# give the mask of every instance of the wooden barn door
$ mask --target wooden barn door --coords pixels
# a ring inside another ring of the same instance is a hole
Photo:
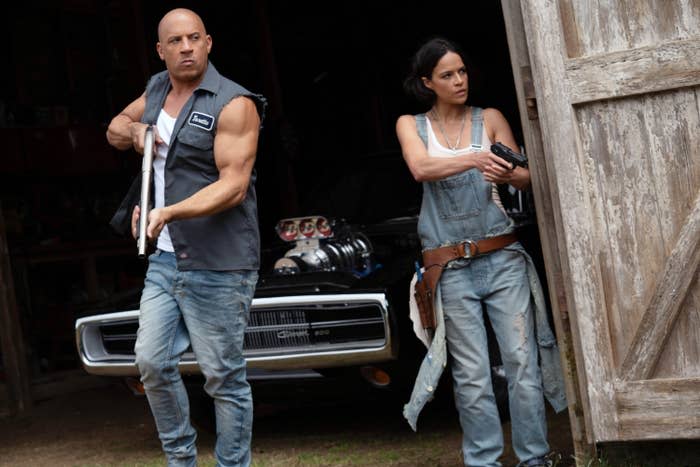
[[[631,440],[700,438],[700,199],[700,2],[696,0],[523,0],[520,4],[536,99],[527,104],[536,111],[543,150],[529,153],[533,164],[545,171],[538,181],[544,181],[552,206],[551,219],[539,219],[540,227],[553,224],[556,260],[561,276],[577,370],[578,384],[589,442]]]

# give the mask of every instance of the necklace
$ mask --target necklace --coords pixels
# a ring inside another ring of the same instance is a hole
[[[446,134],[442,125],[440,117],[436,109],[432,108],[432,113],[434,114],[437,125],[439,130],[445,141],[447,145],[450,150],[455,151],[459,148],[461,141],[462,136],[466,121],[467,111],[466,106],[462,117],[460,130],[456,141],[453,147]]]

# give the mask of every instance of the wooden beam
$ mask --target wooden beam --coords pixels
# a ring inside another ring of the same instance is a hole
[[[670,41],[663,44],[623,51],[608,53],[590,57],[566,60],[566,71],[571,101],[574,104],[667,90],[676,88],[700,85],[700,39]]]
[[[675,246],[667,260],[651,300],[644,313],[620,370],[620,377],[628,381],[638,380],[650,378],[663,347],[677,317],[682,303],[694,278],[700,262],[700,193],[697,194],[692,211],[684,223]]]
[[[616,396],[620,417],[620,440],[639,440],[684,439],[700,438],[700,378],[690,378],[676,379],[650,380],[629,382],[619,381],[616,385]]]
[[[10,413],[19,413],[30,407],[32,402],[29,384],[29,380],[21,328],[18,317],[14,288],[6,239],[4,218],[0,207],[0,347],[7,380],[7,391]]]
[[[601,276],[596,258],[598,239],[593,228],[596,224],[593,215],[591,188],[586,181],[586,156],[581,153],[578,123],[571,103],[568,86],[562,82],[566,74],[567,53],[561,32],[562,24],[557,2],[549,0],[528,0],[520,3],[527,39],[536,94],[539,119],[542,128],[544,149],[547,159],[550,193],[558,193],[553,199],[557,222],[557,236],[562,274],[574,343],[580,352],[576,354],[576,365],[580,372],[585,372],[585,383],[580,386],[588,401],[589,412],[585,418],[591,434],[590,445],[599,440],[615,439],[617,435],[617,412],[615,407],[613,387],[608,383],[614,379],[614,365]]]
[[[538,227],[542,252],[546,267],[547,280],[554,323],[565,381],[570,425],[575,454],[578,459],[591,458],[595,453],[595,447],[586,440],[591,437],[590,424],[586,434],[586,422],[584,414],[589,413],[587,402],[581,390],[581,385],[585,385],[585,373],[577,368],[576,354],[580,354],[580,344],[576,342],[572,329],[573,323],[568,309],[561,262],[559,234],[562,230],[562,220],[554,206],[559,205],[558,192],[552,188],[549,175],[551,169],[545,156],[527,45],[520,4],[520,0],[501,0],[508,43],[524,137],[530,164],[532,183],[532,192],[536,203]]]

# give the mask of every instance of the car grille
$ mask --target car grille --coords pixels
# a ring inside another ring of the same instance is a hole
[[[248,327],[245,334],[244,350],[253,352],[268,349],[296,348],[323,345],[329,345],[348,342],[369,342],[384,338],[384,322],[381,309],[376,305],[358,305],[336,304],[334,305],[310,306],[265,310],[252,310]]]
[[[245,332],[244,354],[274,352],[287,349],[291,350],[306,349],[321,346],[352,342],[360,343],[384,340],[384,322],[381,308],[376,304],[363,304],[357,305],[341,303],[311,306],[295,305],[259,309],[252,307],[248,326]],[[98,327],[106,352],[115,355],[133,355],[138,321],[134,319],[130,322],[114,324],[107,323]]]
[[[101,336],[105,350],[110,354],[121,355],[129,355],[134,353],[133,351],[136,338],[136,333],[138,326],[138,320],[133,320],[129,322],[118,324],[106,324],[99,327],[99,332]]]

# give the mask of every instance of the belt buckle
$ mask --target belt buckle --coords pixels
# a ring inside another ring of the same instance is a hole
[[[467,259],[473,258],[479,254],[477,242],[472,240],[466,240],[463,244],[465,245],[464,252],[464,256],[463,254],[462,258]],[[474,248],[474,254],[472,254],[472,244]]]

